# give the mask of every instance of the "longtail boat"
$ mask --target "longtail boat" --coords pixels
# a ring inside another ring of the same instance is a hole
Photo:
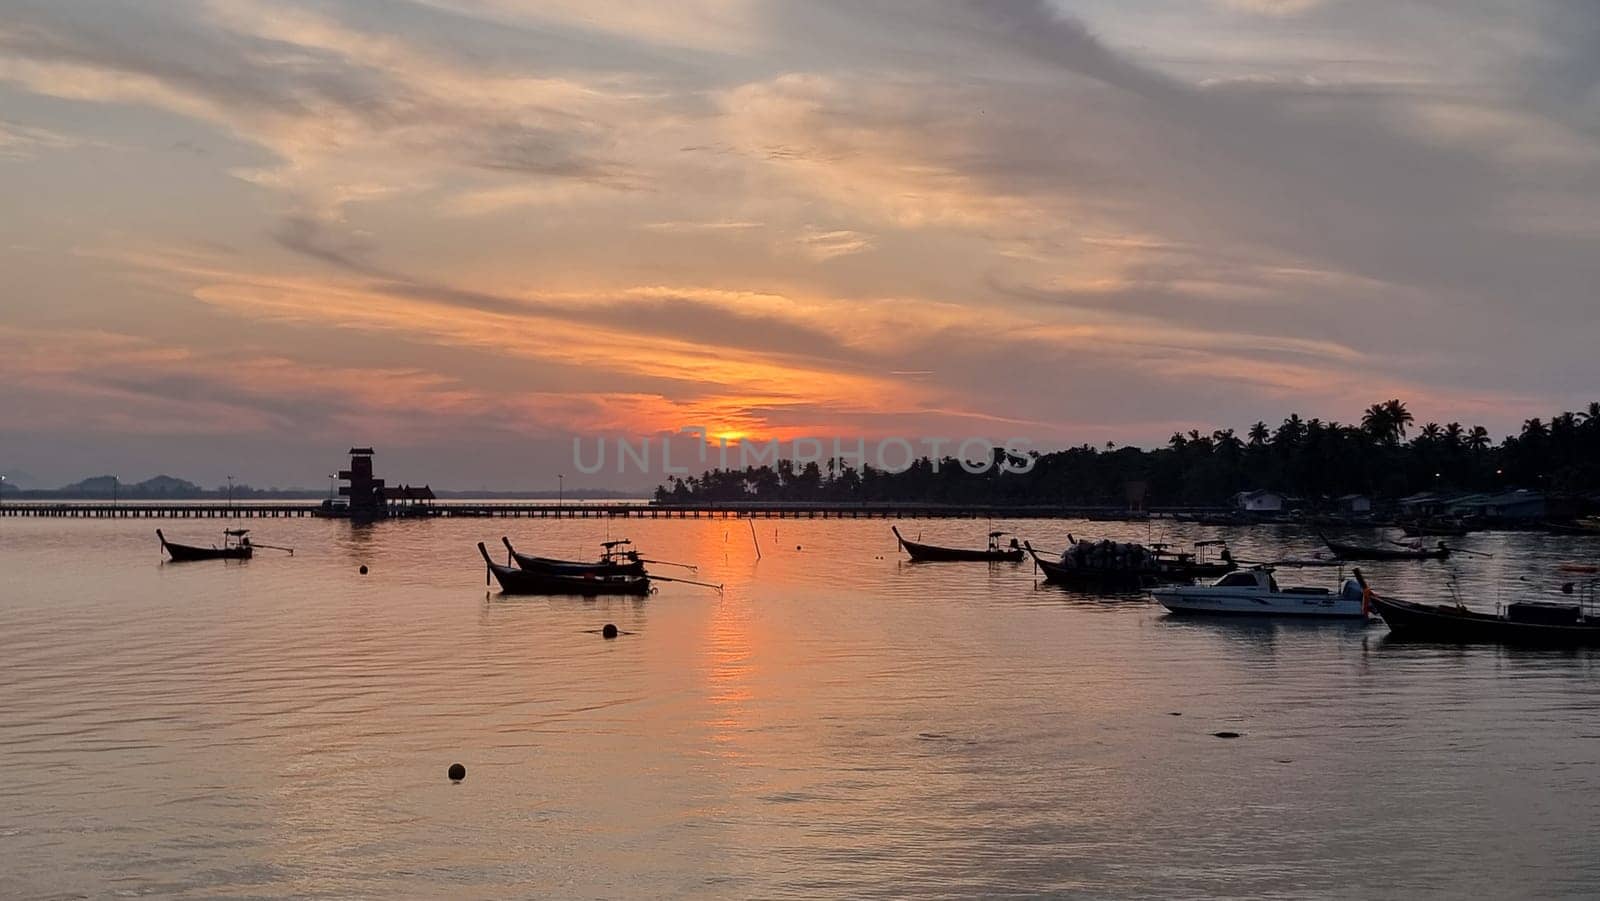
[[[1471,610],[1460,604],[1424,604],[1381,596],[1366,588],[1366,595],[1371,608],[1379,614],[1397,638],[1456,643],[1493,643],[1550,646],[1600,646],[1600,617],[1580,603],[1513,602],[1494,614]],[[1357,571],[1357,578],[1366,583]]]
[[[214,546],[205,547],[171,542],[166,539],[161,529],[156,530],[161,547],[174,562],[225,559],[250,559],[253,555],[253,547],[248,537],[249,529],[224,529],[222,546]]]
[[[1391,547],[1357,545],[1334,541],[1319,532],[1319,537],[1334,555],[1343,560],[1356,561],[1380,561],[1446,559],[1450,556],[1452,550],[1441,541],[1435,548],[1398,545]]]
[[[492,558],[483,542],[479,542],[477,546],[492,576],[505,594],[569,595],[645,595],[651,591],[650,578],[647,574],[628,572],[566,572],[543,569],[522,569],[498,563]]]
[[[1107,541],[1078,541],[1074,539],[1071,546],[1055,559],[1041,554],[1025,541],[1024,546],[1047,582],[1086,591],[1129,591],[1153,587],[1173,578],[1168,569],[1154,552],[1138,544]]]
[[[1436,520],[1419,520],[1401,523],[1402,532],[1409,537],[1461,537],[1467,535],[1472,529],[1467,523],[1457,520],[1434,519]]]
[[[1218,578],[1239,568],[1224,539],[1212,539],[1195,542],[1193,551],[1170,550],[1170,545],[1163,543],[1154,543],[1149,546],[1161,567],[1172,575],[1186,580]],[[1209,553],[1212,548],[1219,549],[1215,559],[1210,558]]]
[[[1560,522],[1548,521],[1541,524],[1541,529],[1546,532],[1552,534],[1575,536],[1589,536],[1600,537],[1600,524],[1591,519]]]
[[[645,564],[636,551],[622,546],[626,543],[608,542],[600,560],[591,562],[567,560],[524,554],[517,551],[507,537],[503,536],[502,541],[511,557],[521,569],[545,571],[569,575],[582,575],[588,573],[646,575]]]
[[[1024,558],[1024,552],[1014,537],[1008,546],[1002,546],[1001,539],[1008,533],[997,531],[989,532],[987,548],[983,550],[945,547],[914,542],[904,538],[895,526],[890,526],[901,547],[906,551],[913,562],[959,561],[998,562],[1021,562]]]

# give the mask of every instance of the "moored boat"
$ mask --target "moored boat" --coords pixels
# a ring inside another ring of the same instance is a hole
[[[1009,545],[1003,546],[1000,540],[1009,533],[998,531],[989,532],[987,549],[952,548],[910,541],[903,537],[896,526],[890,527],[900,545],[907,553],[913,562],[949,562],[958,561],[981,562],[1021,562],[1024,558],[1024,551],[1015,538],[1010,539]]]
[[[1171,586],[1154,589],[1151,593],[1155,600],[1174,614],[1186,614],[1337,618],[1366,618],[1368,614],[1362,598],[1362,590],[1356,579],[1346,579],[1337,593],[1321,587],[1280,587],[1269,567],[1257,567],[1227,574],[1208,585]]]
[[[1411,537],[1459,537],[1467,535],[1472,529],[1465,521],[1452,519],[1424,519],[1400,523],[1400,528],[1405,535]]]
[[[626,541],[606,542],[600,561],[591,562],[567,560],[524,554],[517,551],[507,537],[503,536],[502,541],[511,557],[521,569],[546,571],[558,574],[581,575],[588,573],[646,575],[645,563]]]
[[[1319,537],[1334,555],[1342,560],[1353,561],[1381,561],[1447,559],[1452,552],[1441,540],[1435,548],[1430,548],[1395,544],[1391,547],[1359,545],[1342,542],[1335,542],[1319,532]]]
[[[569,572],[545,569],[523,569],[502,564],[493,560],[482,541],[477,546],[492,576],[505,594],[580,595],[645,595],[651,591],[650,575],[626,571],[603,571]]]
[[[1195,542],[1193,551],[1172,550],[1170,545],[1163,543],[1154,543],[1149,546],[1163,568],[1169,570],[1172,575],[1186,580],[1218,577],[1237,569],[1238,565],[1233,558],[1225,540],[1214,539]],[[1216,557],[1212,558],[1209,551],[1214,548],[1218,549]]]
[[[1032,557],[1047,582],[1089,591],[1125,591],[1142,589],[1165,583],[1188,581],[1203,575],[1214,575],[1236,568],[1232,558],[1224,551],[1217,560],[1204,559],[1201,547],[1194,553],[1168,551],[1166,545],[1145,546],[1137,543],[1072,539],[1072,545],[1056,558],[1042,554],[1025,541],[1023,546]]]
[[[1372,609],[1379,614],[1397,638],[1456,643],[1493,643],[1550,646],[1600,646],[1600,618],[1592,608],[1579,603],[1515,602],[1492,614],[1468,609],[1464,605],[1426,604],[1391,598],[1369,592]]]
[[[156,530],[161,546],[174,562],[225,559],[250,559],[253,555],[253,547],[248,537],[249,529],[224,529],[222,546],[211,546],[205,547],[171,542],[165,539],[162,529]]]
[[[1558,521],[1548,521],[1541,524],[1540,528],[1550,534],[1577,536],[1600,537],[1600,522],[1593,519]]]

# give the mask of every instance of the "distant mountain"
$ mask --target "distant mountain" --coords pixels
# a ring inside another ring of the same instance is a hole
[[[61,487],[56,494],[94,498],[109,498],[115,496],[130,499],[164,499],[197,498],[207,494],[200,486],[182,479],[161,475],[136,483],[121,482],[114,476],[105,475],[89,478]]]
[[[0,484],[8,497],[32,500],[170,500],[220,500],[230,496],[227,485],[209,490],[187,480],[166,475],[160,475],[138,482],[129,482],[110,475],[95,476],[54,489],[27,488],[11,484],[8,475],[7,482]],[[436,495],[442,499],[501,499],[554,500],[561,496],[570,501],[647,498],[648,492],[640,490],[628,491],[576,488],[563,492],[546,490],[511,490],[482,488],[474,490],[436,489]],[[232,496],[235,500],[319,500],[328,496],[326,489],[290,488],[254,488],[244,482],[233,485]]]
[[[59,491],[63,493],[97,496],[104,495],[109,497],[118,487],[117,479],[113,476],[105,475],[103,476],[91,477],[62,487]]]
[[[148,497],[197,497],[205,491],[200,486],[185,480],[165,475],[159,475],[131,487]]]
[[[29,489],[38,487],[38,479],[31,474],[19,469],[7,469],[0,472],[0,477],[4,477],[0,483],[0,489],[9,492]]]

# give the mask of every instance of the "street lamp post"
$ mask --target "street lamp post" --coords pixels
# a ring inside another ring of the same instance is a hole
[[[558,475],[558,517],[559,519],[564,511],[564,473]]]
[[[5,474],[0,474],[0,506],[3,506],[5,484],[6,478]]]
[[[235,478],[232,474],[227,476],[228,486],[228,514],[230,518],[233,516],[233,487]]]

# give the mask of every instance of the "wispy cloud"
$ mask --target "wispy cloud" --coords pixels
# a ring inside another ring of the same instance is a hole
[[[26,286],[0,320],[20,348],[49,322],[93,353],[12,355],[18,402],[53,429],[78,422],[150,436],[203,428],[290,434],[348,421],[379,431],[419,409],[446,434],[550,436],[575,428],[671,428],[698,417],[744,432],[1025,427],[1042,437],[1157,440],[1173,422],[1256,420],[1293,404],[1326,417],[1353,418],[1368,392],[1461,418],[1579,402],[1600,376],[1593,354],[1594,223],[1600,207],[1599,19],[1585,4],[1540,0],[1515,8],[1427,1],[1386,17],[1358,4],[1272,0],[1147,5],[1027,3],[697,3],[672,8],[451,0],[389,5],[248,0],[83,3],[13,0],[0,24],[0,89],[9,101],[0,134],[0,187],[8,198],[7,276]],[[92,144],[119,148],[110,166],[71,151]],[[341,401],[317,396],[316,382],[337,386]],[[206,413],[185,420],[177,396]]]

